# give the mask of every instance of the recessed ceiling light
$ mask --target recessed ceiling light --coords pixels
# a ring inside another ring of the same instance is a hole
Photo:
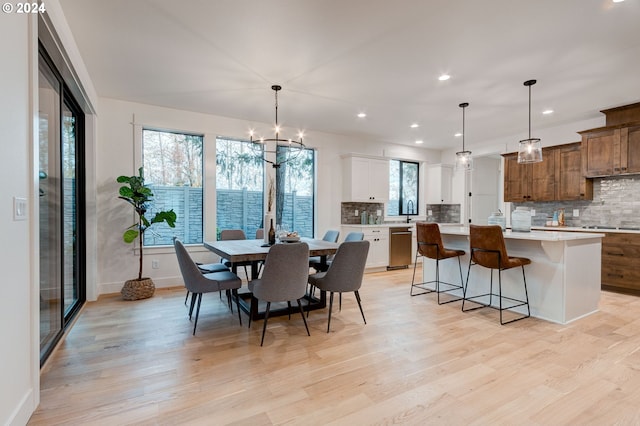
[[[462,133],[457,133],[453,136],[457,137],[461,137],[462,135]]]
[[[416,140],[415,143],[418,144],[423,144],[423,140]]]
[[[613,0],[614,3],[619,3],[625,1],[623,0]]]
[[[409,126],[412,128],[418,128],[419,126],[419,124],[415,123],[414,123]]]
[[[366,117],[367,116],[366,113],[362,112],[360,113],[359,114],[358,112],[357,117],[362,118]]]
[[[449,79],[450,79],[450,75],[446,74],[442,74],[438,79],[441,81],[445,81]]]
[[[553,113],[554,111],[551,109],[547,109],[549,110],[546,110],[542,112],[544,115],[548,115]]]

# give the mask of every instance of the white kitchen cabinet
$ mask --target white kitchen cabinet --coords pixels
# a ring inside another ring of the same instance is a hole
[[[453,167],[454,166],[438,164],[426,165],[426,190],[425,192],[427,204],[452,204],[452,189]]]
[[[370,246],[365,268],[386,268],[389,263],[389,226],[383,226],[379,227],[373,226],[342,226],[341,234],[345,236],[350,232],[363,232],[364,236],[364,239],[370,242]]]
[[[387,201],[389,196],[389,160],[374,158],[349,155],[343,158],[343,201],[368,202],[378,202],[382,203]]]

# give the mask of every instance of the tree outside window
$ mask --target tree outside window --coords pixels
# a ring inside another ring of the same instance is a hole
[[[387,210],[388,216],[407,215],[417,215],[419,211],[419,199],[418,195],[419,191],[418,181],[419,175],[419,163],[399,160],[390,160],[390,187],[389,200]]]

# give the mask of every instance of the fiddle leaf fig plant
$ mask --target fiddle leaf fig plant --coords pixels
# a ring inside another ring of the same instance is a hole
[[[173,209],[166,211],[156,212],[154,216],[150,219],[146,217],[147,211],[153,200],[153,192],[145,183],[143,167],[140,167],[138,176],[119,176],[116,182],[128,184],[120,187],[119,192],[119,198],[124,200],[134,207],[137,218],[137,222],[127,228],[123,235],[123,240],[127,243],[131,243],[138,239],[140,252],[139,259],[139,269],[138,280],[142,280],[143,260],[143,235],[153,224],[165,222],[169,227],[174,228],[177,217]]]

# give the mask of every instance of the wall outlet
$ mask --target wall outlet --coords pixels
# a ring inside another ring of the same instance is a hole
[[[579,209],[573,209],[573,217],[579,217]]]
[[[531,214],[532,217],[536,215],[536,213],[535,209],[532,209],[530,210]]]
[[[359,211],[356,209],[354,212],[354,216],[358,216],[359,215]]]
[[[152,265],[152,269],[159,269],[159,260],[157,259],[152,259],[151,263]]]
[[[428,216],[432,216],[432,210],[428,210],[427,213]]]
[[[382,214],[382,210],[377,210],[377,216],[381,216]]]

